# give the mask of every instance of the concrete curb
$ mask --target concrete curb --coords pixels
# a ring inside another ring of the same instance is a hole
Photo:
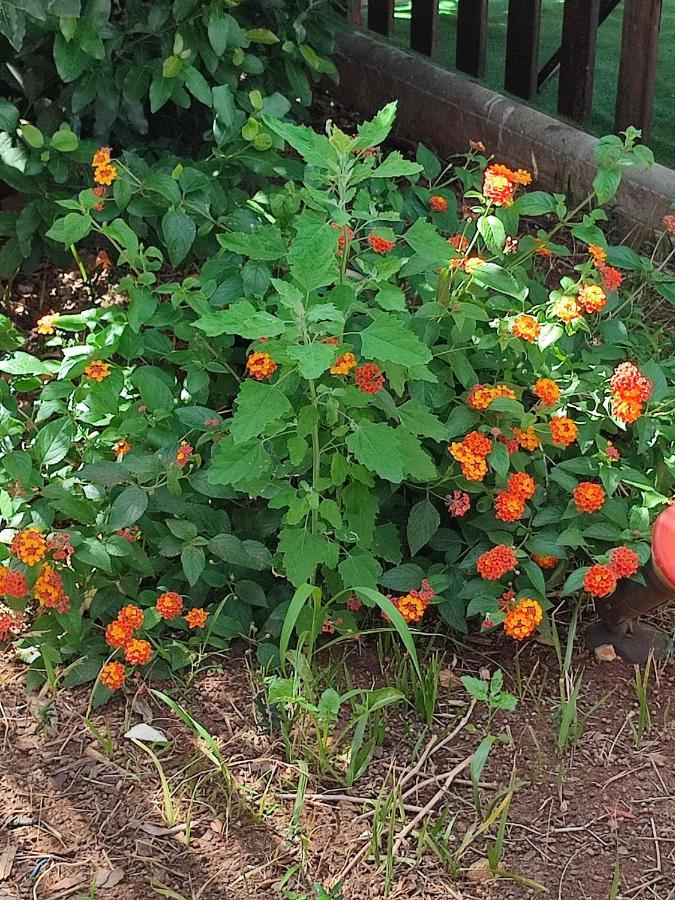
[[[467,151],[469,140],[482,140],[489,151],[505,162],[534,171],[538,188],[565,193],[573,199],[580,199],[587,194],[594,176],[593,154],[597,139],[577,129],[420,58],[360,33],[354,33],[343,38],[336,62],[340,73],[338,96],[344,101],[356,106],[364,116],[371,115],[391,99],[399,99],[396,135],[424,143],[445,155]],[[647,172],[627,170],[613,207],[620,219],[652,228],[657,227],[675,199],[675,171],[659,164]]]

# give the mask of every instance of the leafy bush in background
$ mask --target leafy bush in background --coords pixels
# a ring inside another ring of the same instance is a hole
[[[34,266],[44,251],[42,237],[55,219],[58,203],[73,198],[91,182],[88,166],[96,146],[112,142],[127,167],[127,178],[118,180],[106,209],[108,219],[125,209],[131,226],[143,238],[156,227],[155,239],[168,241],[181,220],[190,233],[208,234],[213,223],[245,202],[248,196],[229,191],[242,183],[264,185],[270,176],[289,174],[287,166],[274,151],[272,137],[262,123],[262,114],[280,118],[311,103],[311,81],[336,72],[329,58],[338,21],[329,1],[308,4],[293,0],[203,3],[198,0],[118,4],[113,9],[107,0],[28,0],[22,5],[1,7],[0,30],[5,37],[0,52],[4,98],[0,99],[0,177],[24,198],[1,216],[0,233],[10,238],[0,252],[0,276],[8,277],[24,259]],[[156,225],[167,211],[182,212],[185,201],[197,215],[189,223],[174,216],[163,228]],[[214,251],[214,242],[206,240],[197,253],[204,258]],[[173,246],[169,256],[175,265],[183,258]],[[178,178],[176,166],[188,169]]]

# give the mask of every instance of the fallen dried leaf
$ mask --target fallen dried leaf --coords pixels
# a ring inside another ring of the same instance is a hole
[[[614,661],[618,658],[613,645],[608,644],[598,646],[594,649],[594,653],[597,660],[603,662],[610,662]]]
[[[15,856],[17,852],[17,847],[13,845],[9,844],[5,848],[0,856],[0,881],[7,879],[11,873]]]
[[[493,879],[495,876],[490,867],[490,862],[486,859],[480,859],[472,863],[467,872],[467,876],[469,880],[475,883],[485,882]]]
[[[125,738],[132,740],[140,741],[146,743],[165,743],[169,741],[164,733],[150,725],[143,723],[136,724],[124,734]]]
[[[125,876],[124,870],[120,868],[111,869],[104,869],[102,868],[97,870],[95,877],[95,881],[97,888],[112,888],[121,882]]]

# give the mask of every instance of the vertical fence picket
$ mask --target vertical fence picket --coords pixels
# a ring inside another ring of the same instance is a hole
[[[586,124],[591,116],[597,31],[600,17],[600,0],[565,0],[563,21],[558,98],[558,112],[582,124]]]
[[[538,66],[542,0],[509,0],[507,25],[505,78],[505,86],[506,90],[522,98],[529,100],[536,96],[538,88]]]
[[[393,28],[394,0],[368,0],[368,14],[367,23],[369,29],[385,36],[392,36]]]
[[[346,15],[348,20],[355,28],[359,29],[363,26],[362,5],[361,0],[347,0]]]
[[[662,0],[625,0],[615,122],[615,130],[620,131],[631,125],[643,130],[643,140],[649,137],[653,107],[662,7]]]
[[[458,0],[457,17],[456,68],[476,78],[482,78],[485,73],[487,37],[488,0]]]
[[[418,52],[431,56],[435,54],[437,47],[438,17],[439,11],[439,0],[412,0],[412,5],[410,31],[411,48]]]

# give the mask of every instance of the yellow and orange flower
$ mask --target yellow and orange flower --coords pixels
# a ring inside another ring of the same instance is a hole
[[[460,233],[454,235],[447,239],[447,243],[451,245],[454,249],[463,254],[469,247],[469,242],[467,238],[462,234],[458,234]]]
[[[9,597],[16,599],[20,599],[26,596],[29,592],[28,584],[23,573],[16,571],[4,566],[0,566],[0,596]]]
[[[469,390],[467,398],[467,404],[474,409],[481,411],[487,409],[490,405],[495,397],[494,388],[483,384],[476,384]]]
[[[118,176],[118,170],[113,164],[109,163],[95,168],[93,176],[95,182],[100,185],[108,186],[112,184]]]
[[[330,373],[334,375],[347,376],[357,365],[357,360],[355,356],[352,352],[346,352],[338,357],[335,363],[330,369]]]
[[[495,502],[495,516],[498,520],[506,522],[515,522],[522,518],[525,512],[525,502],[521,496],[507,490],[498,492]]]
[[[133,665],[145,665],[153,658],[153,650],[151,645],[147,640],[133,638],[125,645],[125,657],[126,661]]]
[[[562,321],[569,324],[581,318],[582,314],[581,307],[576,298],[568,296],[563,296],[557,300],[553,307],[552,314]]]
[[[185,616],[186,622],[191,629],[202,628],[204,627],[208,618],[209,614],[204,608],[194,608],[189,610]]]
[[[268,353],[256,351],[249,356],[246,363],[246,369],[249,375],[259,381],[265,380],[270,378],[278,368],[277,364]]]
[[[560,415],[552,418],[549,423],[549,427],[553,443],[558,446],[567,447],[576,441],[578,434],[578,430],[574,421],[567,417]]]
[[[162,618],[167,619],[172,619],[181,615],[183,611],[183,601],[180,595],[175,592],[164,592],[157,599],[155,608]]]
[[[558,402],[560,398],[560,390],[556,382],[551,379],[545,378],[540,378],[535,383],[532,389],[533,393],[536,395],[543,405],[548,406],[555,406]]]
[[[99,675],[99,681],[111,691],[115,691],[123,686],[125,679],[126,671],[124,666],[121,662],[113,661],[104,665]]]
[[[601,509],[605,502],[606,498],[606,493],[601,485],[591,482],[582,482],[573,490],[573,496],[576,508],[580,512],[592,513]]]
[[[504,633],[516,640],[524,640],[532,635],[543,619],[543,610],[538,601],[530,598],[523,598],[515,604],[515,606],[506,613],[504,621]]]
[[[617,581],[617,577],[611,567],[604,565],[594,565],[589,568],[584,578],[583,586],[585,590],[593,596],[598,597],[605,597],[612,593],[616,587]]]
[[[518,472],[510,475],[507,481],[507,490],[519,497],[524,501],[530,500],[534,495],[536,491],[536,484],[534,478],[526,473]]]
[[[37,322],[37,333],[41,335],[54,335],[60,317],[60,313],[50,313],[39,318]]]
[[[413,623],[421,620],[427,607],[421,597],[415,596],[411,593],[397,599],[395,604],[405,621],[409,623]]]
[[[85,367],[84,372],[88,379],[99,383],[111,375],[110,365],[106,362],[96,359]]]
[[[534,428],[531,426],[526,429],[522,429],[515,427],[513,428],[514,437],[520,447],[525,450],[532,452],[540,448],[541,446],[541,441]]]
[[[39,562],[45,557],[47,550],[47,541],[39,527],[31,526],[22,530],[15,535],[10,545],[11,553],[27,566],[32,566]]]
[[[525,314],[520,314],[515,318],[512,328],[512,332],[515,337],[530,342],[535,342],[541,334],[541,327],[537,319],[532,316]]]
[[[108,147],[100,147],[94,154],[90,165],[95,168],[108,165],[111,160],[111,156],[112,148]]]
[[[605,249],[592,243],[588,245],[588,251],[593,260],[594,265],[603,264],[607,257],[607,253]]]
[[[526,185],[532,182],[532,175],[521,168],[515,171],[501,164],[494,164],[487,167],[484,173],[483,188],[483,194],[496,206],[507,206],[511,204],[516,190],[519,185]]]
[[[133,631],[139,630],[142,626],[144,621],[144,613],[141,608],[133,604],[126,604],[120,611],[117,617],[117,622],[123,626]]]
[[[432,210],[436,212],[442,213],[447,211],[448,207],[448,202],[443,196],[437,195],[432,195],[429,200],[429,205]]]
[[[116,649],[126,647],[129,642],[132,638],[132,628],[126,620],[122,622],[119,618],[108,624],[105,630],[105,641],[111,647]]]
[[[497,580],[503,577],[507,573],[515,570],[517,565],[517,559],[516,554],[512,547],[502,544],[500,544],[480,555],[477,561],[476,566],[478,574],[485,580]]]
[[[637,573],[639,569],[639,556],[635,551],[625,546],[619,546],[611,551],[609,555],[610,559],[610,566],[618,578],[627,578]]]
[[[532,553],[531,558],[541,569],[554,569],[560,560],[558,557],[551,555],[541,555]]]
[[[581,289],[578,296],[578,301],[584,310],[589,314],[600,312],[605,306],[607,302],[607,297],[605,292],[602,287],[596,284],[584,284]]]
[[[181,441],[177,452],[175,461],[177,466],[182,469],[184,469],[193,455],[194,451],[193,447],[185,441]]]

